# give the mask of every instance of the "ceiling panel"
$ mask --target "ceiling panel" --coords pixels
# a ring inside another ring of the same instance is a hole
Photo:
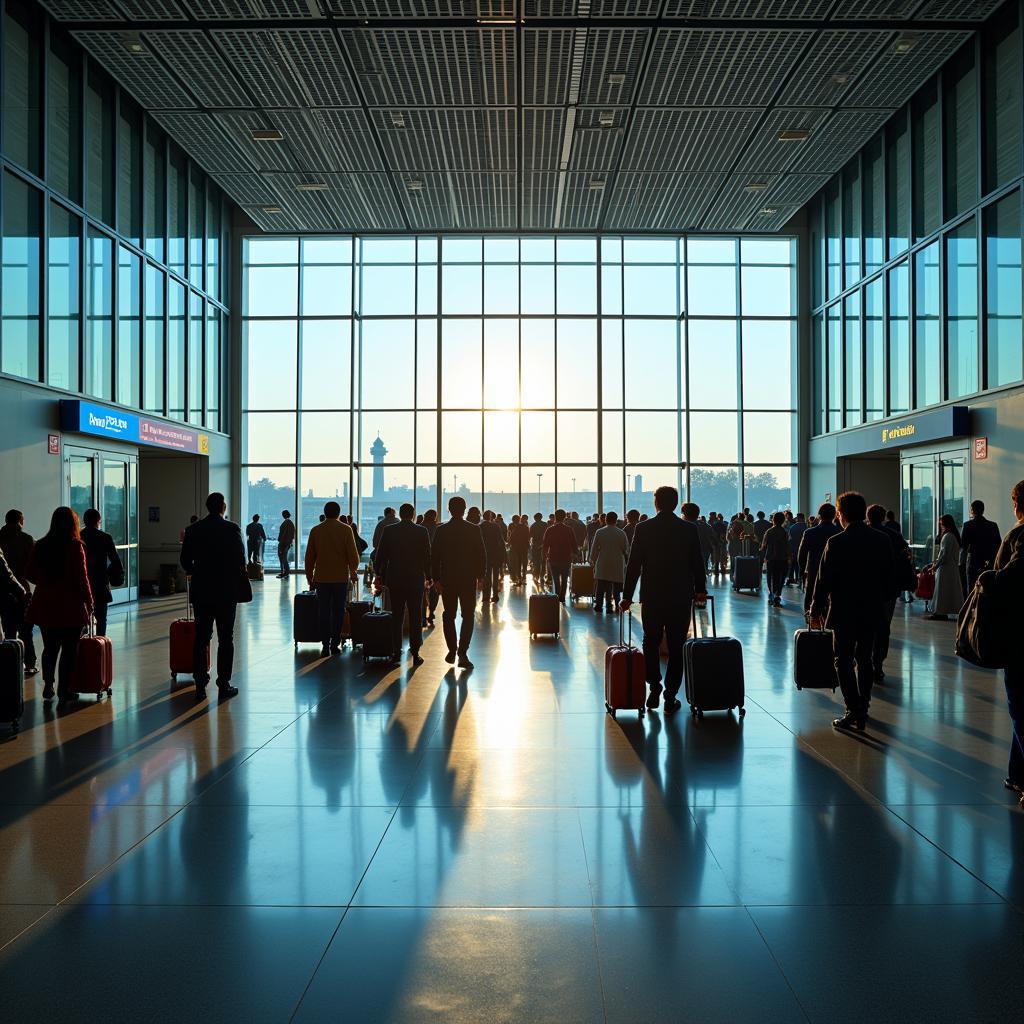
[[[565,103],[568,98],[573,40],[573,30],[539,30],[526,28],[522,34],[522,79],[523,103],[531,105],[553,105]]]
[[[652,54],[641,89],[640,102],[645,105],[710,106],[752,106],[768,104],[814,34],[811,30],[712,30],[662,29],[657,33]]]
[[[189,83],[190,90],[204,107],[250,107],[254,101],[236,80],[207,32],[196,30],[161,30],[143,33],[143,39],[150,49],[172,67],[179,80]]]
[[[781,141],[778,134],[783,130],[800,129],[809,130],[811,138],[828,117],[829,111],[824,108],[775,108],[768,112],[763,122],[752,135],[737,165],[737,170],[749,172],[764,172],[775,173],[787,170],[807,145],[809,141]]]
[[[514,17],[516,0],[326,0],[332,12],[344,17],[364,18],[368,19],[383,18],[433,19],[444,18],[471,19],[502,19]]]
[[[113,0],[43,0],[43,4],[58,20],[75,21],[106,21],[115,22],[124,20],[124,15],[117,7]]]
[[[699,109],[640,109],[635,112],[625,148],[623,167],[632,170],[725,170],[730,169],[761,113],[758,109]]]
[[[620,29],[588,29],[587,33],[579,102],[597,104],[629,104],[636,92],[643,56],[650,37],[650,30]]]
[[[582,108],[578,108],[573,137],[573,144],[569,165],[573,170],[611,169],[617,166],[625,135],[625,128],[628,118],[628,110],[621,108]],[[601,120],[609,117],[613,120],[611,126],[606,127]]]
[[[443,172],[415,175],[395,175],[407,219],[412,229],[428,229],[439,223],[446,223],[456,230],[508,230],[516,228],[518,215],[517,176],[512,173],[484,173]],[[417,182],[418,188],[409,188]]]
[[[662,0],[530,0],[524,0],[523,8],[526,18],[566,18],[580,16],[587,16],[605,18],[654,18],[658,16]]]
[[[301,171],[304,166],[300,150],[293,147],[292,139],[286,132],[278,112],[248,110],[243,111],[226,111],[208,115],[238,151],[244,155],[246,167],[264,171]],[[276,128],[286,135],[281,142],[253,141],[252,132],[256,130]]]
[[[699,213],[706,204],[709,192],[715,187],[718,177],[710,173],[685,172],[681,173],[652,173],[620,172],[617,177],[604,218],[603,227],[614,230],[684,230],[696,226]]]
[[[487,108],[421,110],[397,109],[372,111],[373,123],[389,166],[397,170],[480,170],[485,171],[516,170],[516,110]]]
[[[665,17],[752,20],[784,19],[791,20],[807,20],[822,19],[834,5],[834,0],[666,0]]]
[[[524,169],[558,169],[560,165],[566,113],[562,108],[524,108],[522,112],[523,129],[522,133],[523,165]]]
[[[188,15],[184,7],[175,0],[117,0],[117,4],[124,12],[130,20],[174,21],[186,19]]]
[[[339,108],[335,109],[312,109],[305,111],[275,111],[273,126],[284,132],[287,148],[296,155],[298,166],[320,171],[384,171],[384,165],[366,113],[360,109]]]
[[[944,20],[982,21],[997,9],[1004,0],[927,0],[922,5],[921,0],[843,0],[833,15],[833,19],[888,19],[895,20],[906,19],[913,15],[913,20],[922,22]]]
[[[894,37],[894,33],[881,31],[829,30],[820,33],[807,53],[803,56],[792,77],[785,86],[778,102],[788,105],[832,106],[838,104],[886,43]]]
[[[192,112],[155,112],[154,117],[174,140],[188,153],[201,155],[201,164],[208,172],[232,172],[259,169],[252,161],[250,153],[225,128],[215,116],[206,113]]]
[[[245,20],[250,19],[273,20],[306,19],[321,16],[325,6],[318,0],[187,0],[192,16],[198,20]]]
[[[767,189],[750,190],[750,175],[742,174],[731,174],[724,177],[701,216],[700,225],[703,230],[727,230],[736,225],[745,223],[754,213],[765,208]],[[770,187],[779,179],[773,175],[762,178],[758,183]]]
[[[837,112],[805,142],[793,144],[798,147],[798,155],[789,168],[794,171],[813,172],[838,171],[853,154],[869,141],[871,137],[889,118],[889,112],[882,110],[844,110]]]
[[[553,229],[560,174],[556,171],[528,171],[523,174],[522,197],[523,216],[522,227],[527,230],[544,229]]]

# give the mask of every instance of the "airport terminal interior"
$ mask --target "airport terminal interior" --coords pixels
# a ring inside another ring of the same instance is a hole
[[[957,656],[957,619],[971,567],[945,569],[959,598],[927,597],[926,572],[977,510],[1006,534],[1019,522],[1010,494],[1024,477],[1022,0],[0,0],[0,509],[40,542],[57,507],[98,511],[124,570],[110,579],[111,692],[50,700],[15,597],[4,593],[0,685],[0,1016],[9,1021],[691,1022],[1024,1021],[1024,799],[1012,786],[1011,674]],[[758,562],[755,587],[733,586],[750,541],[704,553],[710,601],[691,627],[741,644],[744,703],[726,711],[606,709],[606,648],[643,642],[643,604],[608,614],[582,569],[545,634],[530,617],[553,585],[543,555],[520,580],[511,551],[495,595],[477,594],[470,666],[448,660],[441,618],[409,623],[398,658],[377,658],[353,635],[334,652],[298,629],[310,534],[334,501],[367,543],[349,599],[386,600],[372,580],[379,522],[406,503],[447,521],[451,500],[502,516],[655,517],[654,491],[668,485],[710,517],[792,513],[790,578],[773,603]],[[895,602],[889,650],[864,729],[834,728],[845,707],[832,665],[814,688],[798,688],[795,649],[815,580],[795,559],[804,522],[851,490],[886,509],[920,576]],[[211,491],[224,494],[229,520],[264,528],[249,549],[252,598],[237,608],[232,698],[200,693],[170,647],[171,623],[191,615],[181,545]]]

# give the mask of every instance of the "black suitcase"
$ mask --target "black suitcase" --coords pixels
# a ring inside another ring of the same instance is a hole
[[[392,612],[387,608],[388,601],[386,587],[382,593],[382,609],[373,608],[360,618],[362,650],[364,663],[373,657],[392,661],[397,653],[394,649]]]
[[[347,616],[348,624],[347,631],[343,629],[343,639],[349,639],[353,647],[363,643],[363,628],[362,621],[366,614],[373,610],[373,602],[360,599],[359,583],[356,583],[353,588],[354,599],[347,603]]]
[[[24,646],[22,641],[17,639],[0,640],[0,722],[9,722],[13,733],[20,730],[20,720],[24,713]]]
[[[551,634],[558,638],[560,631],[561,607],[557,594],[535,593],[529,597],[528,606],[528,630],[531,639],[540,634]]]
[[[760,592],[761,586],[761,562],[757,556],[738,556],[733,559],[733,577],[732,586],[735,591],[744,590],[750,590]]]
[[[296,592],[293,599],[293,637],[295,648],[301,643],[322,643],[324,638],[320,634],[319,600],[315,591]]]
[[[833,644],[833,635],[831,631],[800,629],[794,633],[794,681],[797,689],[830,689],[835,692],[838,682],[835,666]]]
[[[697,617],[695,603],[692,610],[694,636],[685,640],[683,649],[684,663],[685,695],[692,714],[699,719],[705,711],[730,711],[737,708],[742,717],[745,713],[744,700],[745,696],[742,647],[738,639],[717,635],[713,597],[709,595],[711,635],[697,636]]]

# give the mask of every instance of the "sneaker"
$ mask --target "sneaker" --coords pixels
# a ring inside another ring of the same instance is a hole
[[[663,689],[663,685],[659,683],[650,684],[650,693],[646,702],[646,707],[650,710],[654,710],[658,708]]]
[[[863,732],[865,730],[866,722],[864,718],[857,716],[848,711],[840,718],[833,720],[832,724],[835,729],[842,731],[859,731]]]

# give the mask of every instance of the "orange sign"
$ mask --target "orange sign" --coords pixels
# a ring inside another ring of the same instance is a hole
[[[974,439],[974,456],[975,460],[986,460],[988,456],[988,442],[987,437],[982,437]]]

